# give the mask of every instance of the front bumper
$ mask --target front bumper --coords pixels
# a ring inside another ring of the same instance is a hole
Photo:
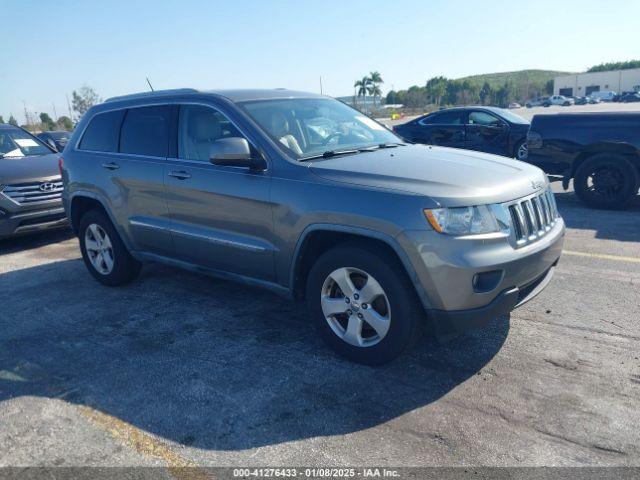
[[[49,229],[66,227],[69,224],[65,214],[64,208],[57,206],[52,208],[41,209],[15,213],[0,211],[0,238],[10,237]]]
[[[544,289],[551,279],[562,250],[565,228],[562,219],[558,218],[553,228],[537,241],[519,248],[514,248],[507,238],[456,238],[439,234],[434,231],[404,231],[397,238],[411,261],[422,290],[426,296],[423,303],[439,337],[446,338],[469,329],[482,326],[498,316],[507,313],[534,297]],[[477,280],[485,277],[489,279],[488,286],[479,284]]]
[[[429,312],[436,334],[440,340],[445,341],[471,329],[482,327],[499,316],[507,314],[537,296],[548,284],[552,278],[557,264],[557,260],[547,271],[528,285],[520,287],[515,287],[502,291],[495,299],[485,306],[466,310],[450,311],[433,309]]]

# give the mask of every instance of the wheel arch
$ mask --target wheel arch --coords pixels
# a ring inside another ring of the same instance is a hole
[[[600,142],[591,145],[577,155],[572,164],[571,174],[571,178],[574,177],[579,167],[587,160],[595,155],[604,154],[611,154],[623,156],[629,160],[636,169],[640,176],[640,151],[633,146],[627,143],[605,142]]]
[[[307,227],[300,236],[296,246],[291,264],[289,283],[291,291],[297,300],[303,300],[307,276],[316,258],[331,248],[346,242],[359,242],[384,249],[401,265],[408,276],[424,308],[429,309],[431,305],[426,292],[419,281],[417,274],[406,254],[394,237],[384,233],[363,228],[344,225],[315,224]]]
[[[98,210],[102,212],[108,217],[127,249],[131,252],[130,244],[125,234],[124,235],[120,226],[115,220],[109,209],[105,206],[106,202],[93,192],[79,191],[72,196],[69,203],[69,217],[73,231],[77,235],[80,222],[83,215],[90,210]]]

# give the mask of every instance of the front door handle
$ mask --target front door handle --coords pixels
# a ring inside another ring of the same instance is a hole
[[[107,163],[103,163],[102,166],[104,168],[110,170],[115,170],[120,168],[120,167],[117,163],[111,162]]]
[[[183,180],[191,178],[191,174],[187,172],[183,171],[173,171],[168,174],[168,175],[174,178],[181,180]]]

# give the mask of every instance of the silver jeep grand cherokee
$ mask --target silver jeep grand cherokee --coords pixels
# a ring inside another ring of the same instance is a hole
[[[324,340],[339,353],[360,363],[379,364],[395,358],[417,338],[424,322],[428,320],[443,339],[507,313],[537,295],[549,282],[561,252],[564,228],[545,174],[536,167],[507,158],[461,150],[407,144],[378,123],[337,101],[323,96],[284,90],[200,91],[186,89],[115,97],[87,112],[63,153],[64,207],[79,238],[83,257],[90,274],[107,286],[123,285],[136,277],[143,261],[157,261],[263,286],[307,303],[311,318]]]

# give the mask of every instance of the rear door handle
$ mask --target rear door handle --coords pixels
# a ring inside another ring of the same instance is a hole
[[[109,170],[115,170],[120,168],[121,167],[117,164],[113,162],[108,162],[110,163],[104,163],[103,162],[102,167]]]
[[[183,171],[171,171],[168,175],[174,178],[181,180],[192,178],[190,173]]]

